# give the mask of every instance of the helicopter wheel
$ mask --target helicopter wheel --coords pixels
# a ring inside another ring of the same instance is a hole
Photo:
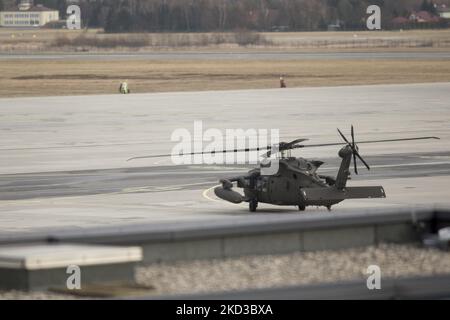
[[[249,211],[251,212],[255,212],[257,208],[258,204],[259,203],[255,200],[250,200],[249,203]]]
[[[301,211],[305,211],[306,207],[303,203],[302,205],[298,205],[298,210]]]

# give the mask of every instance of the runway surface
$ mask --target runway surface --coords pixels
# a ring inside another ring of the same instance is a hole
[[[94,226],[170,221],[203,221],[215,219],[236,219],[250,215],[245,204],[235,205],[221,201],[214,197],[212,189],[220,178],[240,174],[249,168],[245,165],[171,165],[170,158],[144,159],[127,162],[129,157],[150,154],[169,153],[175,144],[169,140],[174,129],[185,128],[192,132],[194,120],[202,120],[204,129],[249,128],[278,128],[283,141],[300,137],[309,138],[308,143],[339,142],[336,126],[348,134],[350,123],[355,125],[357,141],[422,136],[439,136],[441,140],[414,141],[385,144],[360,145],[360,152],[373,168],[369,173],[362,167],[359,176],[353,175],[349,185],[384,185],[387,199],[348,200],[334,207],[334,213],[349,209],[362,210],[395,206],[450,205],[450,83],[427,84],[257,90],[121,95],[0,99],[0,233],[5,234],[59,228],[82,228]],[[325,174],[336,174],[339,162],[338,147],[306,149],[294,152],[296,156],[325,160],[326,164],[320,170]],[[262,205],[254,215],[275,215],[300,214],[295,208]],[[306,214],[320,214],[325,209],[309,208]]]
[[[19,59],[52,60],[127,60],[132,59],[155,60],[298,60],[296,59],[307,60],[336,59],[342,60],[381,59],[420,59],[424,60],[435,59],[450,59],[450,52],[446,51],[437,52],[425,51],[417,51],[371,52],[286,52],[261,51],[257,52],[188,52],[172,52],[130,53],[82,53],[72,54],[68,53],[48,54],[0,54],[0,60]]]

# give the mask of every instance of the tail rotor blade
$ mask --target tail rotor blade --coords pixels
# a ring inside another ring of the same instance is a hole
[[[355,148],[355,144],[354,133],[354,129],[352,124],[351,126],[351,130],[352,146],[354,150]]]
[[[354,151],[353,153],[353,158],[354,168],[355,174],[358,174],[356,159],[356,156]]]
[[[355,155],[361,160],[368,170],[370,170],[370,167],[366,162],[359,154],[356,150],[354,153],[354,155]]]
[[[343,139],[347,144],[352,145],[350,143],[339,129],[337,129],[338,132]]]

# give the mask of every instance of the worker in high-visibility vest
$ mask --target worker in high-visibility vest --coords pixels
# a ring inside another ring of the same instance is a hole
[[[129,90],[127,81],[125,81],[121,83],[119,88],[119,92],[123,94],[127,94],[130,93],[130,90]]]

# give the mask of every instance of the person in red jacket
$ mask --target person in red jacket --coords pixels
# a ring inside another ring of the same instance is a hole
[[[283,76],[282,74],[280,77],[280,88],[286,88],[286,84]]]

